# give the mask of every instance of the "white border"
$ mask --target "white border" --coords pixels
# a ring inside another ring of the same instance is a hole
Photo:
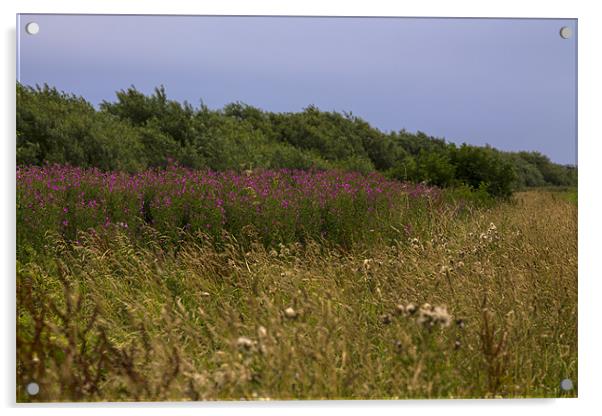
[[[82,410],[90,414],[104,414],[109,407],[112,413],[123,414],[136,410],[147,415],[182,414],[193,411],[226,414],[280,414],[284,410],[290,414],[345,412],[345,414],[361,414],[371,410],[389,414],[433,412],[467,415],[471,414],[506,415],[517,411],[544,412],[549,415],[574,413],[579,414],[592,413],[595,407],[599,407],[601,358],[601,311],[596,309],[602,278],[596,258],[602,234],[599,219],[601,214],[597,166],[601,156],[600,91],[602,22],[593,2],[505,0],[501,1],[442,0],[391,2],[379,0],[361,1],[292,0],[287,2],[274,0],[205,1],[196,3],[184,0],[147,0],[143,2],[132,0],[53,0],[29,0],[11,1],[4,0],[0,3],[4,51],[1,64],[3,93],[0,102],[0,123],[4,132],[0,154],[2,158],[1,204],[2,256],[2,310],[0,369],[0,404],[9,408],[7,413],[80,414]],[[15,357],[15,288],[14,195],[15,137],[15,29],[16,13],[192,14],[263,15],[418,16],[463,17],[534,17],[579,18],[579,32],[579,180],[579,398],[562,400],[446,401],[368,402],[295,402],[257,403],[157,404],[135,405],[97,404],[81,409],[73,405],[29,406],[15,406]]]

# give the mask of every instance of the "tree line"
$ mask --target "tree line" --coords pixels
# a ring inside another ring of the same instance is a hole
[[[414,134],[404,130],[384,133],[351,113],[327,112],[310,105],[301,112],[287,113],[270,112],[239,102],[229,104],[218,110],[212,110],[202,103],[197,109],[188,103],[169,100],[163,87],[156,88],[153,94],[146,95],[133,87],[117,92],[115,102],[103,101],[97,109],[83,98],[46,86],[27,86],[17,83],[17,165],[55,163],[133,172],[155,167],[165,167],[171,160],[189,168],[223,170],[229,169],[240,170],[262,168],[329,169],[333,168],[363,172],[380,171],[388,177],[406,181],[423,182],[443,187],[464,185],[476,190],[482,190],[493,196],[507,197],[516,189],[539,186],[574,186],[577,182],[576,166],[555,164],[546,156],[538,152],[504,152],[488,146],[458,145],[418,132]]]

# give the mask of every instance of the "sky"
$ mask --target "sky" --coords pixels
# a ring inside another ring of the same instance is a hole
[[[17,79],[25,85],[48,84],[66,92],[82,96],[96,106],[104,100],[114,101],[116,91],[133,87],[150,94],[158,85],[163,85],[169,98],[198,106],[201,102],[214,109],[238,101],[274,112],[297,112],[311,104],[327,111],[350,112],[385,132],[404,129],[411,132],[421,131],[454,143],[489,144],[499,149],[539,151],[558,163],[577,164],[576,95],[577,21],[573,19],[479,19],[272,17],[42,15],[17,15]],[[36,35],[28,35],[24,28],[28,22],[37,22],[40,30]],[[563,25],[571,28],[574,36],[564,40],[558,32]]]

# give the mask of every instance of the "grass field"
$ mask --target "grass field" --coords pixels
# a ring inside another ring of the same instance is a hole
[[[512,201],[485,208],[469,208],[461,215],[452,202],[432,214],[412,236],[398,229],[398,238],[372,241],[370,245],[356,244],[346,248],[316,238],[297,243],[266,245],[250,228],[244,244],[232,235],[221,239],[218,250],[211,236],[186,239],[176,246],[165,243],[166,236],[147,228],[144,239],[136,238],[118,226],[108,227],[101,233],[82,234],[75,244],[58,233],[47,232],[45,249],[19,248],[17,264],[17,401],[315,399],[359,399],[577,396],[577,206],[556,193],[536,190],[517,194]],[[40,393],[32,398],[25,393],[25,386],[33,380],[40,385]],[[559,385],[564,378],[573,379],[575,390],[561,392]]]

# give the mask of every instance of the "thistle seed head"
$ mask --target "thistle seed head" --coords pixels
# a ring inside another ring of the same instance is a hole
[[[397,304],[395,307],[395,313],[398,315],[405,315],[406,313],[406,309],[404,305],[402,304]]]
[[[245,351],[249,351],[254,347],[255,343],[254,341],[246,337],[242,336],[237,339],[237,344],[238,348]]]
[[[293,319],[297,318],[298,314],[292,307],[289,307],[285,309],[284,312],[285,317],[289,319]]]

